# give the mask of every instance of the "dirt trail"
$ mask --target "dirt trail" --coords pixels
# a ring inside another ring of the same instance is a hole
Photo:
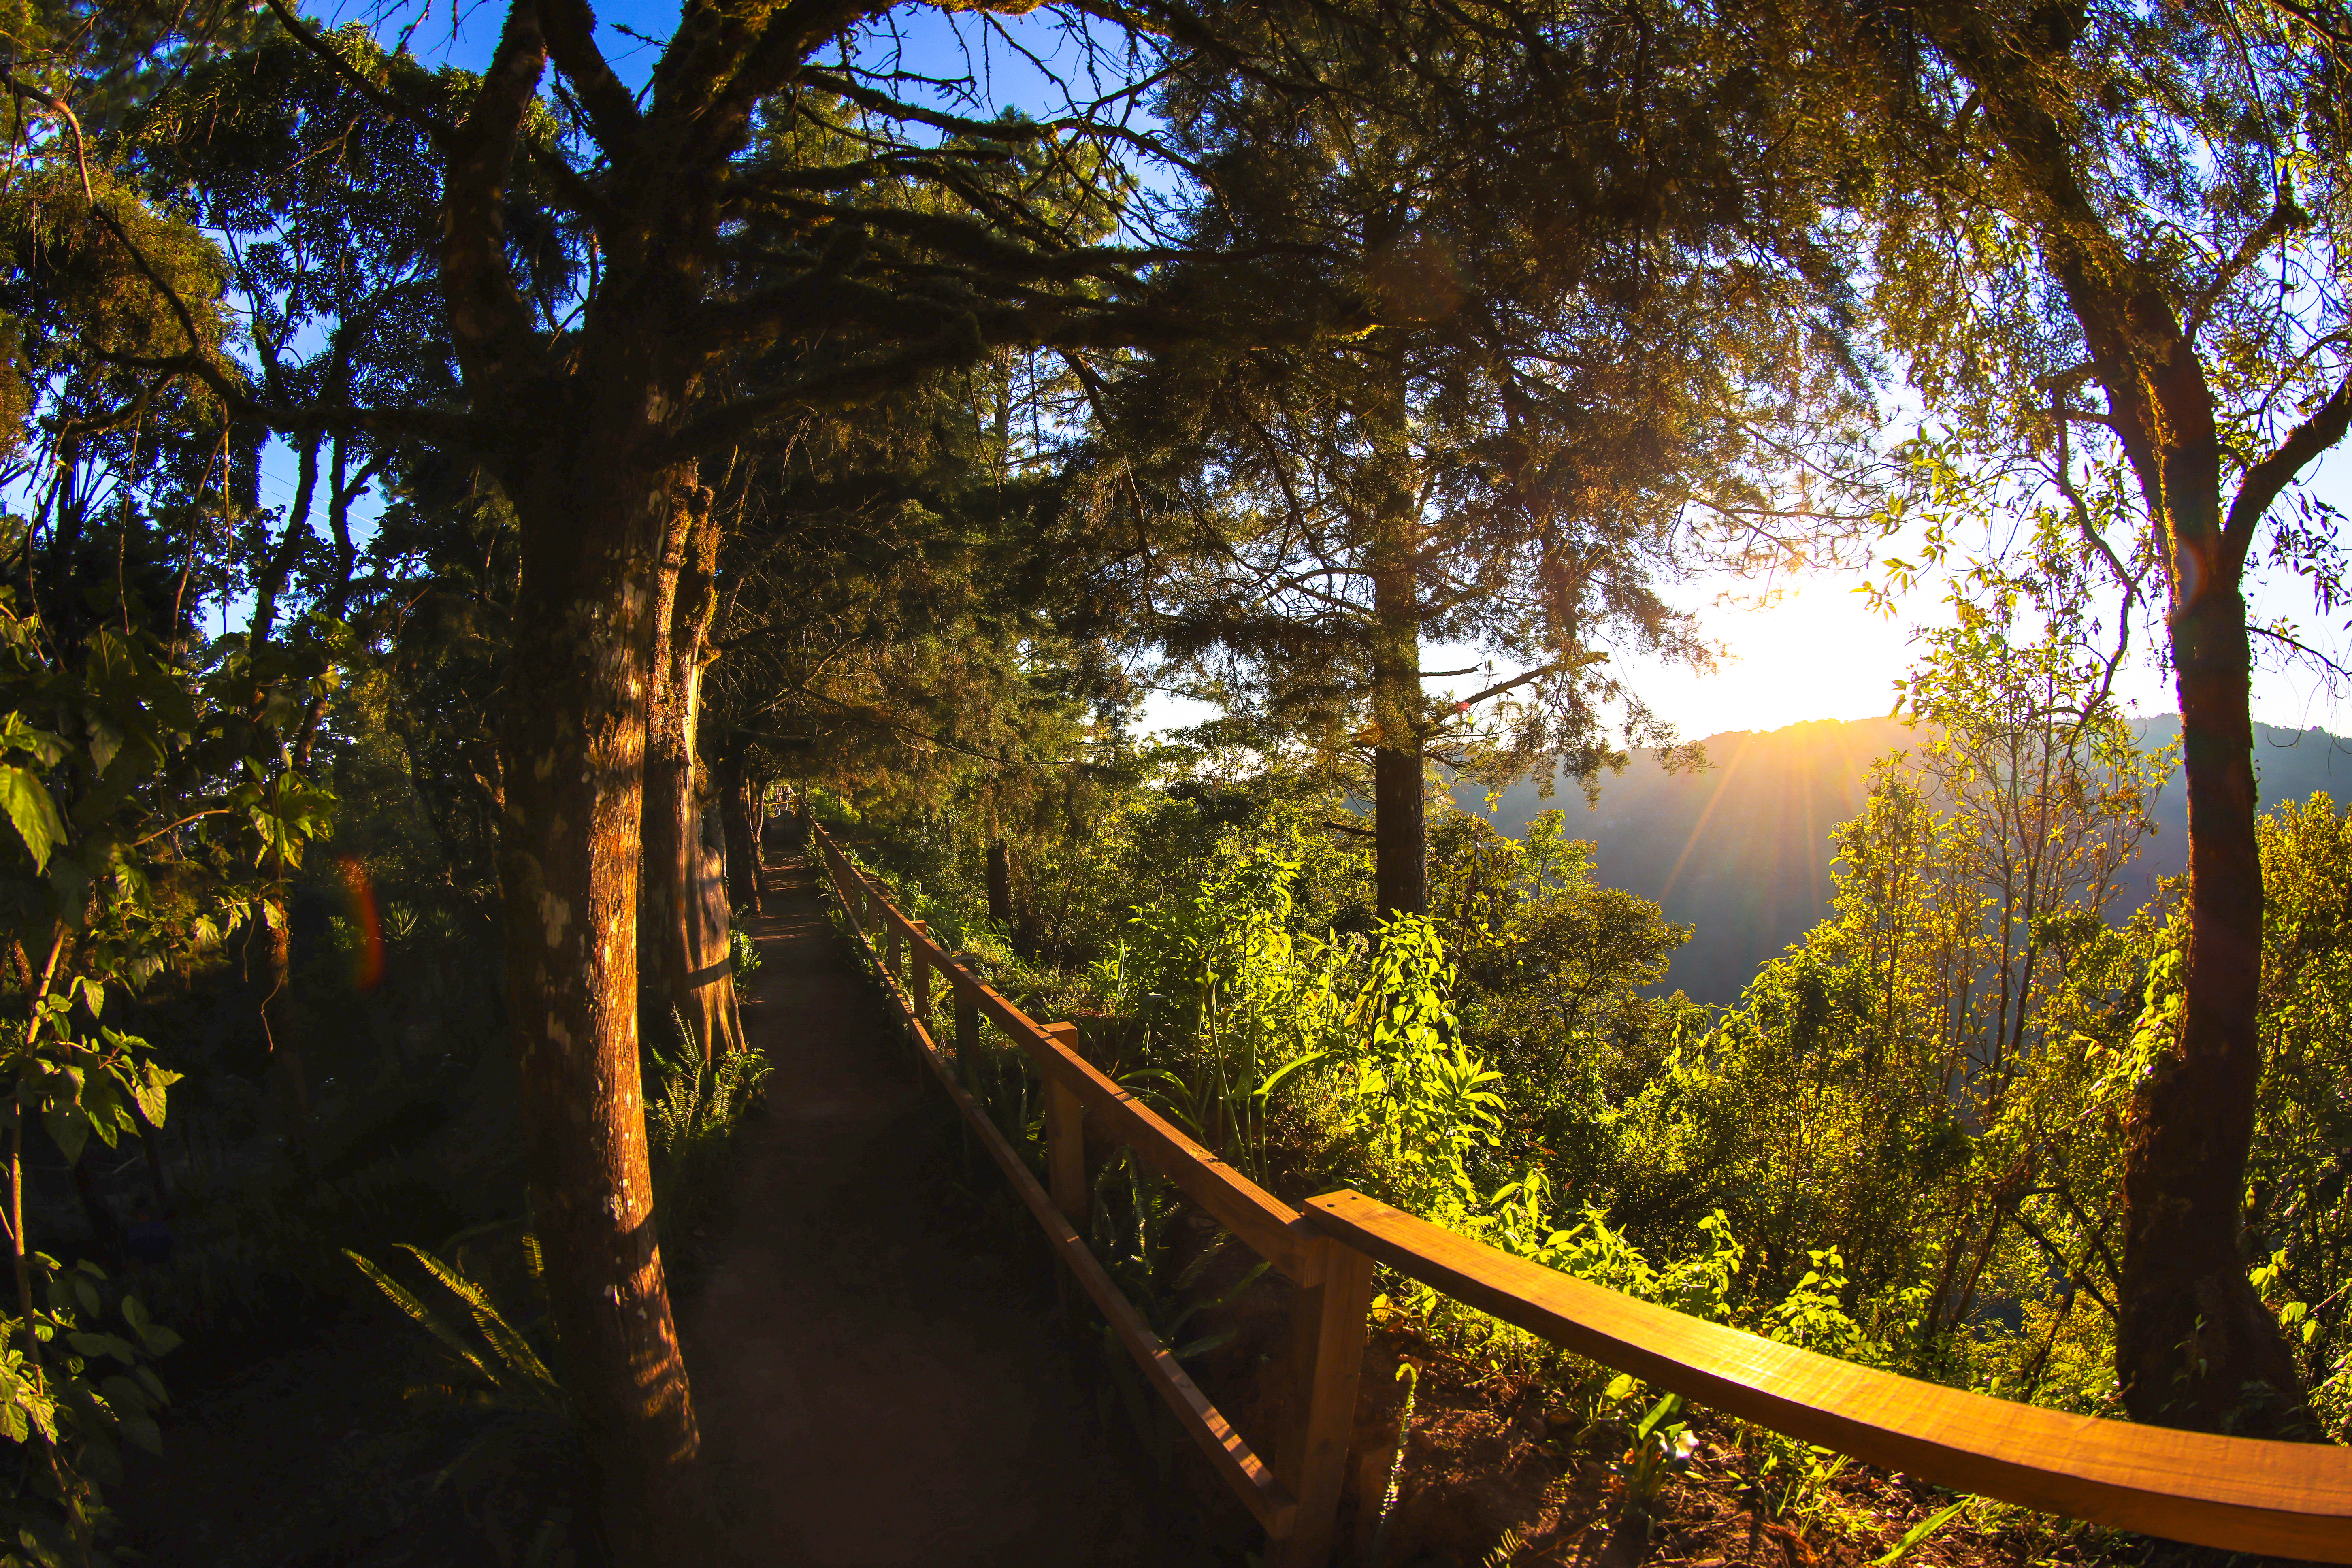
[[[776,1066],[764,1107],[748,1124],[730,1210],[698,1246],[709,1267],[680,1316],[706,1444],[740,1563],[820,1568],[1201,1564],[1212,1561],[1193,1541],[1188,1507],[1150,1482],[1139,1443],[1100,1420],[1085,1345],[1065,1324],[1041,1249],[980,1202],[997,1173],[963,1164],[953,1111],[907,1045],[888,1036],[882,1009],[828,919],[811,867],[795,856],[772,868],[768,914],[752,925],[765,960],[744,1011],[748,1035]]]

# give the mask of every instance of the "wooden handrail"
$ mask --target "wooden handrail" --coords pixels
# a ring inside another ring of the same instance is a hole
[[[1056,1253],[1072,1270],[1154,1389],[1179,1416],[1179,1424],[1273,1536],[1287,1535],[1293,1529],[1297,1506],[1292,1496],[1208,1399],[1091,1253],[1055,1199],[1043,1188],[1003,1132],[961,1086],[923,1017],[886,962],[881,977],[905,1014],[926,1062],[982,1145],[1039,1223]]]
[[[1875,1371],[1691,1317],[1507,1255],[1349,1190],[1309,1200],[1308,1222],[1390,1266],[1460,1300],[1572,1351],[1713,1408],[1867,1462],[1969,1492],[2175,1541],[2336,1563],[2352,1563],[2352,1452],[2339,1447],[2227,1437],[2076,1415]]]
[[[867,951],[932,1072],[1176,1421],[1266,1531],[1273,1568],[1321,1568],[1328,1554],[1354,1410],[1370,1291],[1370,1260],[1308,1226],[1302,1215],[1241,1175],[1069,1048],[1075,1025],[1039,1025],[963,967],[852,864],[803,808],[803,819],[851,927]],[[1280,1474],[1266,1465],[1199,1388],[1081,1240],[1086,1201],[1083,1116],[1096,1113],[1109,1138],[1127,1144],[1296,1284],[1297,1415],[1285,1437]],[[986,1016],[1034,1064],[1046,1087],[1050,1194],[963,1086],[930,1033],[925,1009],[933,971],[949,980],[957,1000],[959,1058],[975,1042],[978,1017]]]
[[[1310,1246],[1298,1211],[1277,1200],[1170,1122],[961,965],[916,922],[896,908],[882,892],[844,860],[839,868],[862,885],[880,914],[884,932],[905,942],[1033,1060],[1048,1081],[1062,1085],[1107,1124],[1109,1137],[1135,1147],[1151,1164],[1225,1227],[1290,1279],[1308,1284]]]
[[[1302,1214],[1273,1198],[1157,1114],[961,966],[852,866],[806,817],[856,930],[948,977],[963,1009],[989,1017],[1036,1064],[1050,1088],[1073,1097],[1234,1234],[1300,1285],[1297,1382],[1304,1415],[1285,1442],[1287,1489],[1269,1475],[1200,1394],[1153,1380],[1190,1432],[1267,1523],[1282,1568],[1316,1568],[1328,1552],[1361,1351],[1372,1259],[1571,1351],[1732,1415],[1942,1486],[2173,1541],[2352,1565],[2352,1449],[2205,1435],[2065,1414],[1873,1370],[1675,1312],[1501,1252],[1349,1190],[1312,1198]],[[991,1123],[983,1140],[1099,1303],[1084,1248],[1053,1201]],[[1105,1309],[1140,1363],[1166,1352],[1141,1327],[1120,1320]],[[921,1042],[968,1116],[983,1117],[954,1086],[919,1021]],[[1064,1139],[1076,1135],[1066,1108],[1048,1116]],[[858,906],[878,911],[882,931],[867,931]],[[1059,1152],[1066,1185],[1070,1150]]]

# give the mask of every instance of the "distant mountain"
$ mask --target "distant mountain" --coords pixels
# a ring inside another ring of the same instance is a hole
[[[1500,831],[1516,836],[1542,810],[1561,808],[1570,836],[1593,840],[1601,881],[1659,901],[1670,919],[1696,925],[1694,940],[1676,956],[1667,983],[1706,1003],[1733,1002],[1761,963],[1784,951],[1827,914],[1832,889],[1830,830],[1858,814],[1873,762],[1893,752],[1916,750],[1922,736],[1896,720],[1813,721],[1767,732],[1731,731],[1704,741],[1710,766],[1699,773],[1667,773],[1651,752],[1637,752],[1624,772],[1603,782],[1597,805],[1588,811],[1577,786],[1565,783],[1545,802],[1532,782],[1512,787],[1488,813],[1483,790],[1465,783],[1452,792],[1462,810],[1489,816]],[[2340,803],[2352,797],[2352,743],[2317,729],[2300,731],[2254,725],[2261,808],[2322,792]],[[2186,869],[2186,794],[2177,772],[2156,803],[2157,834],[2144,847],[2136,870],[2137,900],[2153,892],[2157,879]],[[2150,750],[2169,743],[2179,731],[2177,714],[2139,721],[2136,730]]]

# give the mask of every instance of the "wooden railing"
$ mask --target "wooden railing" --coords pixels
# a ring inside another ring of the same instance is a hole
[[[877,950],[881,975],[934,1074],[1177,1420],[1267,1531],[1273,1568],[1322,1568],[1333,1540],[1376,1261],[1563,1347],[1711,1408],[1941,1486],[2174,1541],[2334,1563],[2352,1563],[2352,1449],[2204,1435],[2067,1415],[1874,1371],[1672,1311],[1509,1256],[1348,1190],[1316,1197],[1296,1211],[1256,1186],[1076,1055],[1074,1025],[1038,1025],[950,957],[848,860],[803,809],[803,820],[854,931]],[[1081,1241],[1087,1195],[1082,1128],[1088,1113],[1295,1285],[1292,1423],[1271,1466],[1245,1443],[1182,1369]],[[1024,1053],[1045,1084],[1048,1191],[969,1093],[958,1069],[972,1061],[982,1016]],[[929,1031],[932,975],[954,988],[956,1048],[946,1052]]]

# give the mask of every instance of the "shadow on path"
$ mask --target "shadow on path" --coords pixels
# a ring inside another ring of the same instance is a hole
[[[748,1037],[775,1065],[763,1109],[746,1123],[729,1209],[702,1247],[710,1267],[680,1317],[705,1441],[739,1562],[832,1568],[1204,1564],[1186,1501],[1150,1484],[1140,1446],[1126,1430],[1107,1430],[1076,1360],[1088,1351],[1058,1310],[1044,1252],[979,1196],[1001,1182],[992,1166],[963,1164],[954,1112],[908,1046],[898,1037],[827,914],[812,868],[795,856],[772,868],[767,914],[752,923],[764,960],[744,1009]]]

